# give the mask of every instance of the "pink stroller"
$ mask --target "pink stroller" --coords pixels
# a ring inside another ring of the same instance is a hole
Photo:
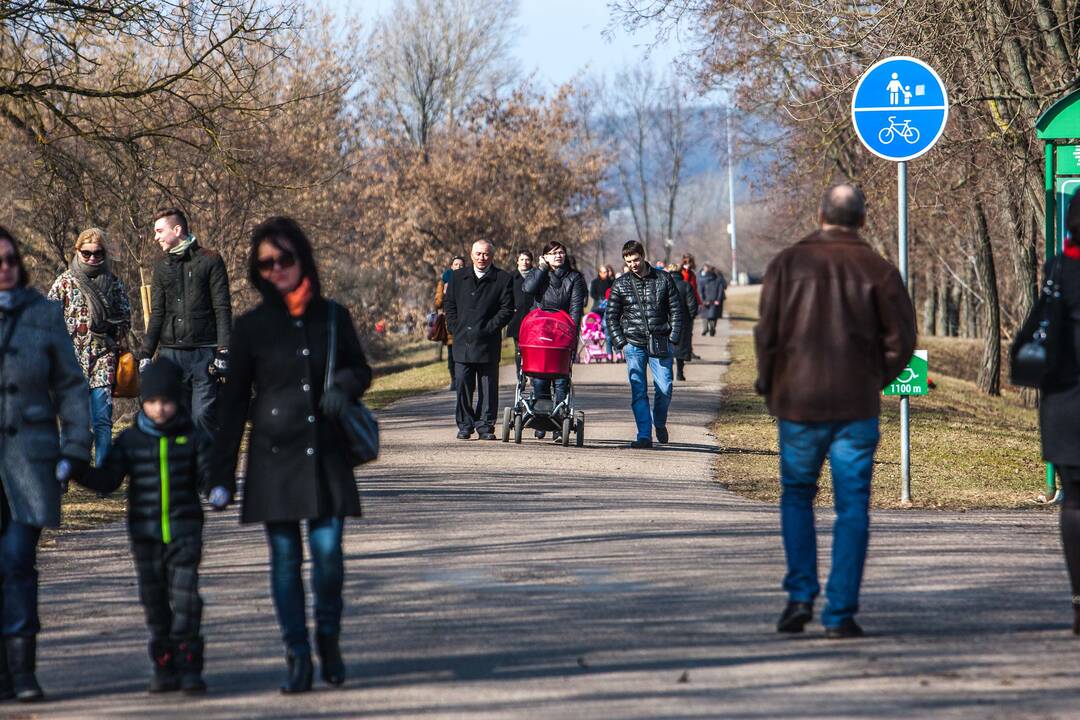
[[[611,360],[606,351],[606,340],[602,315],[591,311],[583,317],[580,335],[582,346],[580,357],[582,362],[586,364],[608,362]]]

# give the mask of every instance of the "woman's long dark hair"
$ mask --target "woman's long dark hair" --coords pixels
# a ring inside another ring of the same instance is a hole
[[[321,296],[321,287],[310,241],[302,229],[293,219],[283,216],[273,216],[258,224],[252,232],[249,251],[249,282],[265,297],[277,297],[281,295],[273,284],[263,278],[258,269],[258,248],[264,242],[269,242],[280,250],[292,252],[300,266],[301,276],[309,279],[314,296]],[[282,241],[287,242],[290,247],[284,247]]]
[[[26,269],[19,243],[12,233],[0,225],[0,240],[7,240],[12,246],[19,272],[19,279],[17,283],[17,287],[27,287],[29,284],[29,275]]]

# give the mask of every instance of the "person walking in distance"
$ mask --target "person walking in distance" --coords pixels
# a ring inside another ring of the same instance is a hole
[[[705,320],[702,335],[715,336],[717,321],[722,317],[725,295],[726,283],[722,275],[710,266],[705,264],[700,275],[699,284],[701,299],[701,313]]]
[[[819,229],[777,255],[767,266],[760,299],[760,320],[754,330],[758,370],[755,387],[779,422],[782,539],[788,567],[783,583],[789,599],[776,627],[782,633],[799,633],[812,618],[814,601],[820,592],[813,504],[824,459],[830,459],[836,514],[833,536],[832,565],[826,589],[827,604],[821,617],[828,638],[861,637],[863,629],[855,622],[869,535],[869,505],[874,456],[879,440],[880,391],[900,373],[912,356],[916,337],[913,305],[897,270],[858,235],[865,222],[865,201],[861,190],[845,183],[828,189],[820,201]]]
[[[679,343],[674,346],[675,370],[675,380],[685,382],[685,364],[691,361],[693,356],[691,338],[693,334],[693,323],[698,313],[699,307],[693,286],[683,278],[678,266],[672,264],[667,267],[667,270],[676,284],[681,304],[686,317],[686,329],[683,333]]]
[[[121,347],[131,327],[131,310],[126,288],[110,268],[104,230],[91,228],[80,233],[75,243],[75,251],[68,269],[57,277],[48,294],[49,299],[60,302],[64,310],[66,326],[90,389],[90,409],[94,440],[94,459],[97,466],[102,464],[112,442],[113,418],[113,391]]]
[[[550,241],[544,247],[537,267],[530,271],[523,284],[524,291],[533,297],[532,309],[561,310],[569,315],[575,328],[579,331],[587,297],[586,285],[582,274],[568,266],[568,252],[560,241]],[[570,382],[568,378],[550,380],[535,378],[532,381],[534,397],[552,399],[552,382],[554,382],[554,402],[556,406],[567,398]],[[536,438],[544,438],[544,431],[535,430]],[[557,442],[561,439],[561,432],[555,430],[554,437]]]
[[[0,655],[0,700],[15,698],[22,702],[39,701],[45,696],[36,678],[36,639],[41,627],[38,606],[39,573],[36,563],[38,545],[43,528],[58,528],[61,520],[61,501],[70,480],[78,480],[88,471],[91,440],[88,387],[68,333],[60,303],[49,301],[31,286],[16,237],[0,227],[0,354],[4,359],[0,364],[0,454],[0,629],[4,647]]]
[[[508,325],[514,315],[513,277],[493,264],[494,245],[485,239],[474,243],[471,250],[472,265],[453,272],[444,301],[448,328],[455,336],[455,381],[457,388],[457,403],[455,417],[458,428],[457,439],[468,440],[475,430],[481,440],[496,440],[494,430],[498,405],[498,375],[501,352],[502,329]]]
[[[452,260],[449,268],[443,271],[442,275],[437,282],[434,300],[434,307],[437,312],[444,312],[444,301],[446,290],[453,272],[466,266],[466,259],[461,256],[455,256]],[[445,344],[447,351],[447,362],[449,377],[448,390],[455,390],[454,376],[455,372],[453,348],[453,333],[448,329]]]
[[[1039,408],[1040,429],[1043,458],[1054,465],[1059,475],[1063,497],[1060,520],[1060,532],[1071,588],[1073,615],[1072,633],[1080,636],[1080,196],[1074,196],[1068,207],[1065,222],[1067,232],[1063,254],[1049,261],[1044,270],[1044,278],[1052,277],[1055,263],[1059,263],[1060,324],[1063,331],[1054,369],[1042,382]]]
[[[518,335],[521,323],[527,313],[533,308],[533,295],[525,292],[523,288],[526,276],[533,268],[533,256],[530,251],[524,250],[517,255],[517,272],[513,274],[513,284],[514,314],[507,328],[507,336],[514,340],[515,350],[515,369],[520,372],[521,357],[518,345]]]
[[[196,425],[212,435],[216,429],[215,407],[219,382],[224,380],[228,372],[228,348],[232,323],[230,288],[224,260],[218,253],[203,247],[190,231],[186,215],[176,207],[158,212],[154,220],[154,237],[166,256],[155,266],[151,288],[151,310],[148,328],[140,352],[140,369],[145,368],[156,351],[180,366],[183,372],[185,391],[182,400]]]
[[[664,270],[658,270],[646,261],[644,248],[639,241],[628,241],[621,251],[628,271],[616,279],[609,296],[605,318],[614,348],[622,351],[626,362],[631,392],[631,404],[637,429],[637,437],[629,446],[635,449],[651,449],[654,428],[657,442],[668,443],[667,417],[672,395],[673,346],[679,345],[684,331],[690,331],[676,285],[670,274]],[[647,382],[647,370],[653,374],[654,402],[650,412]]]
[[[312,688],[313,666],[306,616],[301,521],[306,525],[312,568],[316,644],[323,680],[334,687],[345,683],[346,668],[340,649],[344,575],[343,531],[346,518],[361,516],[361,506],[348,446],[341,422],[350,405],[368,389],[372,376],[349,311],[323,295],[310,239],[294,220],[278,216],[263,221],[251,233],[248,265],[250,282],[263,301],[237,320],[230,350],[233,370],[222,396],[222,429],[216,439],[212,486],[225,488],[227,497],[236,497],[236,466],[247,423],[251,426],[240,522],[264,524],[270,555],[272,597],[286,651],[287,674],[282,693],[306,692]],[[327,378],[330,327],[337,328],[336,372]]]

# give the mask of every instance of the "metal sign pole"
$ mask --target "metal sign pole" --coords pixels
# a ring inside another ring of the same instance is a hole
[[[899,269],[905,288],[909,288],[908,273],[908,212],[907,189],[907,161],[901,161],[897,163],[898,177],[898,259]],[[901,458],[902,502],[907,503],[911,502],[910,452],[910,415],[909,396],[903,395],[900,402],[901,442]]]

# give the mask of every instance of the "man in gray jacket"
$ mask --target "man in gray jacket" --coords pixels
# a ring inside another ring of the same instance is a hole
[[[232,322],[229,283],[224,261],[220,254],[201,246],[189,229],[187,217],[180,209],[170,208],[157,213],[154,224],[154,238],[166,255],[155,267],[151,290],[151,312],[148,329],[140,352],[140,369],[144,369],[160,346],[159,356],[170,359],[182,368],[184,377],[184,402],[194,422],[211,435],[217,428],[214,412],[218,382],[224,380],[228,369],[228,348]]]

